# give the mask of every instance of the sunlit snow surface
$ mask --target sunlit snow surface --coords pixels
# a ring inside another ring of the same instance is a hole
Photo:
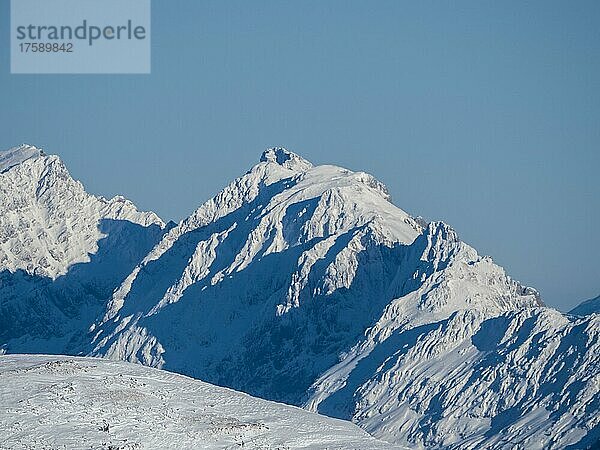
[[[97,359],[48,356],[6,355],[0,357],[0,449],[50,448],[55,449],[279,449],[355,449],[368,450],[396,448],[379,442],[351,423],[321,416],[293,407],[263,400],[171,373],[128,363]]]
[[[39,157],[44,155],[42,150],[30,145],[23,144],[23,145],[0,152],[0,173],[31,158]]]

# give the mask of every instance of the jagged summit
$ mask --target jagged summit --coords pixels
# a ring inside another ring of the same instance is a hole
[[[349,175],[354,181],[368,186],[377,192],[385,199],[390,202],[392,201],[391,196],[386,186],[370,174],[363,172],[354,172],[344,168],[333,165],[314,166],[312,163],[299,155],[282,147],[274,147],[266,150],[262,153],[259,164],[251,169],[248,174],[259,174],[263,179],[268,180],[275,181],[275,177],[271,170],[264,170],[262,163],[266,163],[279,166],[290,171],[300,174],[318,171],[323,173],[328,170],[332,181],[341,179]],[[277,172],[280,177],[287,175],[286,173]]]
[[[27,144],[23,144],[5,151],[0,151],[0,172],[2,172],[29,159],[46,155],[43,150]]]
[[[313,167],[312,163],[298,155],[282,147],[274,147],[266,150],[261,154],[260,162],[268,162],[277,164],[287,169],[296,171],[303,172]]]

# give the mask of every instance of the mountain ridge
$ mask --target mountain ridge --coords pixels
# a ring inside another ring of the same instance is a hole
[[[586,315],[596,313],[600,313],[600,295],[596,297],[585,301],[581,303],[574,308],[569,312],[570,314],[581,315]]]
[[[173,227],[155,224],[155,233],[138,224],[138,232],[148,236],[111,283],[112,289],[95,298],[90,330],[71,334],[68,351],[139,363],[176,372],[268,399],[351,420],[382,440],[415,448],[578,448],[599,440],[600,395],[597,381],[600,371],[597,316],[576,318],[545,307],[536,290],[522,285],[486,256],[481,256],[444,222],[424,222],[394,205],[385,186],[371,175],[329,165],[317,166],[280,146],[264,151],[257,164]],[[120,245],[107,247],[122,249],[132,236],[125,232]]]

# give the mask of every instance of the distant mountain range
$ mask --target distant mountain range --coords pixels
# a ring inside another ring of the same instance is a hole
[[[394,206],[384,185],[370,175],[333,166],[316,166],[282,147],[265,150],[258,164],[177,225],[167,225],[153,213],[142,213],[121,196],[108,200],[85,193],[81,184],[73,180],[60,160],[27,145],[0,154],[0,344],[5,353],[83,354],[124,360],[180,373],[271,400],[293,404],[330,416],[353,421],[380,440],[413,448],[589,448],[600,440],[600,318],[597,299],[587,302],[566,315],[544,306],[537,292],[513,280],[488,257],[480,256],[443,222],[427,223]]]
[[[600,296],[590,299],[583,302],[579,305],[570,311],[571,314],[582,315],[586,315],[594,313],[600,313]]]

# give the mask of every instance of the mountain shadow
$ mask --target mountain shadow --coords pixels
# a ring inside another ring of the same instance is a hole
[[[7,270],[0,272],[0,351],[11,353],[77,354],[85,351],[86,338],[89,328],[104,310],[112,292],[161,238],[163,231],[160,226],[154,224],[147,227],[125,220],[101,219],[98,224],[98,229],[105,236],[97,242],[98,248],[95,254],[89,254],[89,261],[72,265],[67,273],[54,279],[30,274],[22,270],[11,272]]]

